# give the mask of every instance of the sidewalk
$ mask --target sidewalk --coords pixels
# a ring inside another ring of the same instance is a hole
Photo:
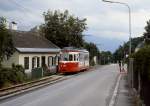
[[[129,88],[127,82],[127,74],[125,73],[121,73],[122,75],[120,81],[118,92],[116,100],[115,106],[135,106],[133,102],[133,98],[130,93],[129,90]]]

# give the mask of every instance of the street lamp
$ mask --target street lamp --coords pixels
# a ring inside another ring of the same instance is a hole
[[[104,2],[112,3],[121,4],[127,7],[128,8],[129,16],[129,56],[131,53],[131,11],[130,7],[127,3],[119,2],[112,1],[102,0]]]
[[[129,56],[131,53],[131,11],[130,7],[127,3],[119,2],[112,1],[102,0],[104,2],[112,3],[121,4],[127,7],[128,8],[129,16]],[[133,87],[133,67],[132,66],[128,66],[130,67],[128,76],[129,80],[129,84],[131,84],[132,89]],[[133,60],[132,61],[133,63]]]

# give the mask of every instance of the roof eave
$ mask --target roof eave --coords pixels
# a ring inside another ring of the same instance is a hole
[[[61,49],[57,48],[24,48],[16,47],[16,50],[21,53],[55,53],[60,52]]]

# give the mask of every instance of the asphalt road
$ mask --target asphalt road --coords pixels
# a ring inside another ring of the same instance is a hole
[[[81,74],[75,75],[71,75],[69,79],[57,83],[28,93],[18,96],[11,98],[5,101],[1,101],[0,104],[0,106],[106,106],[106,105],[108,102],[113,90],[113,86],[115,85],[116,79],[119,73],[118,66],[113,64],[111,65],[101,66],[93,71],[89,71]]]

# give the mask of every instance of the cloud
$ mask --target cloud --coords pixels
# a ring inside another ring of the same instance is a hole
[[[16,10],[16,6],[15,6],[8,2],[10,1],[7,0],[0,0],[0,10],[7,11],[5,12],[10,11]],[[8,7],[9,7],[9,8],[8,9]]]
[[[103,2],[100,0],[1,0],[0,3],[0,16],[5,16],[8,20],[17,22],[20,30],[28,30],[31,28],[44,22],[43,18],[42,13],[47,11],[48,9],[53,10],[59,10],[63,11],[67,9],[69,10],[70,14],[73,14],[81,18],[87,18],[87,22],[88,30],[83,33],[85,34],[89,34],[98,37],[104,37],[108,39],[116,39],[124,41],[128,40],[129,31],[128,30],[128,8],[123,5],[107,3]],[[131,8],[132,28],[132,37],[142,36],[146,23],[149,19],[150,15],[149,10],[150,12],[150,6],[149,8],[150,1],[148,0],[114,0],[112,1],[116,1],[128,3]]]
[[[108,50],[112,52],[113,52],[117,49],[116,48],[120,47],[118,46],[124,43],[124,41],[117,39],[107,38],[103,36],[104,37],[90,35],[89,36],[85,36],[86,41],[91,42],[95,41],[93,42],[96,44],[100,51],[108,51]]]

